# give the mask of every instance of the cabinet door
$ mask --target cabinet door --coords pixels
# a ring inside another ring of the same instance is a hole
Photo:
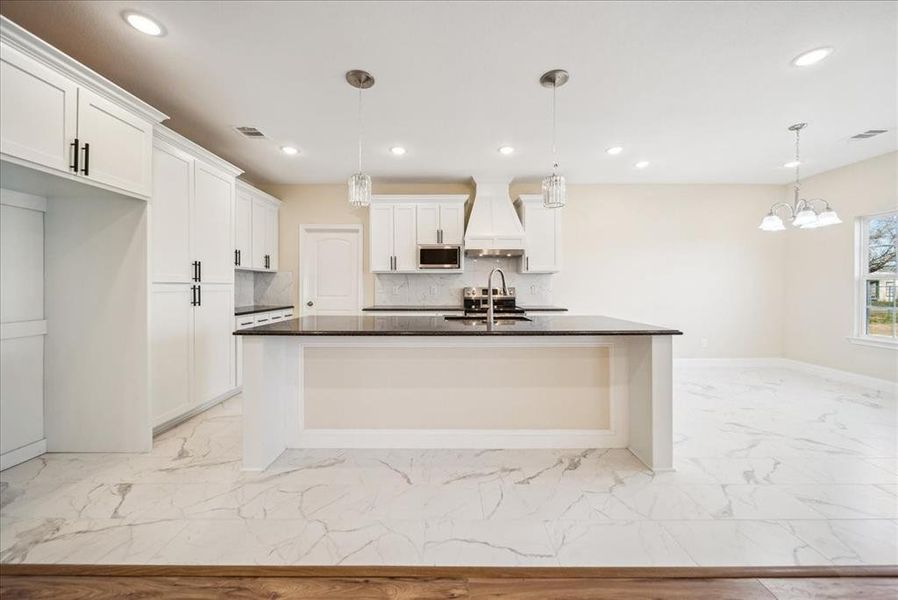
[[[441,205],[439,210],[440,212],[440,228],[442,232],[442,243],[447,244],[455,244],[462,245],[464,236],[464,204],[455,204],[453,205]]]
[[[278,215],[279,211],[277,206],[269,204],[266,208],[265,215],[266,220],[265,223],[266,234],[265,238],[266,242],[266,253],[269,257],[269,270],[276,271],[278,264],[278,245],[279,241],[278,222]]]
[[[268,203],[258,198],[253,198],[252,205],[252,258],[249,264],[251,268],[260,270],[265,269],[265,256],[267,253],[267,210]]]
[[[193,328],[192,290],[190,284],[157,284],[152,286],[150,300],[150,326],[149,379],[151,410],[153,425],[159,425],[185,413],[191,408]]]
[[[415,205],[396,204],[393,211],[393,241],[396,271],[417,271],[417,242],[416,209]]]
[[[232,334],[234,322],[233,308],[234,290],[233,285],[203,284],[200,288],[200,304],[194,308],[194,382],[196,393],[193,404],[200,405],[222,395],[234,387],[233,365],[235,360]]]
[[[78,136],[81,146],[80,173],[91,180],[144,196],[151,196],[152,151],[153,129],[152,124],[102,97],[84,88],[78,88]],[[85,147],[89,143],[89,152]]]
[[[416,215],[417,221],[417,244],[438,244],[438,236],[440,212],[439,206],[435,204],[422,204],[417,206],[417,211]]]
[[[393,243],[393,205],[378,205],[372,204],[369,209],[369,271],[374,272],[388,272],[392,270]]]
[[[205,283],[234,283],[233,255],[233,223],[231,214],[233,193],[235,182],[234,178],[215,171],[200,162],[195,162],[195,190],[191,226],[193,260],[201,261],[201,281]]]
[[[524,259],[524,271],[549,273],[558,271],[560,267],[559,245],[557,221],[560,217],[560,212],[556,209],[550,209],[527,206],[525,215],[526,249]]]
[[[76,136],[77,102],[77,87],[73,82],[49,68],[4,44],[0,44],[0,146],[1,153],[25,160],[60,171],[72,173],[70,166],[74,150],[70,145]]]
[[[152,282],[187,282],[191,280],[190,225],[190,201],[192,185],[193,160],[186,154],[175,150],[163,149],[158,147],[153,149],[153,194],[150,203]]]
[[[244,192],[238,191],[236,195],[235,228],[235,249],[239,251],[239,263],[236,264],[237,267],[248,268],[252,266],[252,236],[253,232],[252,217],[252,197]]]

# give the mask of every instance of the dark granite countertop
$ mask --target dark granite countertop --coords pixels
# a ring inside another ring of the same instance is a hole
[[[308,316],[236,331],[234,335],[289,336],[462,336],[495,335],[519,336],[572,335],[588,336],[647,335],[682,335],[680,331],[656,326],[600,316],[579,316],[567,315],[535,316],[529,321],[505,321],[498,319],[499,323],[490,331],[484,323],[472,320],[448,320],[441,316],[404,315],[397,316],[359,315],[355,316]]]
[[[288,309],[292,309],[293,305],[249,305],[245,306],[235,307],[235,316],[237,316],[273,311]]]
[[[386,305],[378,305],[362,308],[363,312],[464,312],[464,307],[457,305],[432,306],[418,305],[396,305],[392,306]],[[525,311],[564,312],[569,309],[556,306],[518,306],[517,308]]]

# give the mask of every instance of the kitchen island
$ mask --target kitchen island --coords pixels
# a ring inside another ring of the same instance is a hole
[[[309,316],[237,331],[243,338],[243,468],[249,470],[264,470],[287,448],[393,447],[398,448],[559,448],[625,447],[652,469],[660,471],[672,469],[672,338],[681,331],[600,316],[535,316],[528,319],[500,319],[492,326],[479,319],[456,319],[439,316],[365,316]]]

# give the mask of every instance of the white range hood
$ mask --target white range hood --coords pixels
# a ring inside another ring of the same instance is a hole
[[[465,253],[482,256],[522,256],[525,246],[525,237],[524,230],[512,203],[509,193],[510,179],[495,180],[474,178],[476,190],[471,212],[464,236]]]

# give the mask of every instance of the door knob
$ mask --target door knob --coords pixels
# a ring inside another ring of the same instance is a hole
[[[314,304],[314,302],[310,300],[305,304],[309,307],[312,307]]]

